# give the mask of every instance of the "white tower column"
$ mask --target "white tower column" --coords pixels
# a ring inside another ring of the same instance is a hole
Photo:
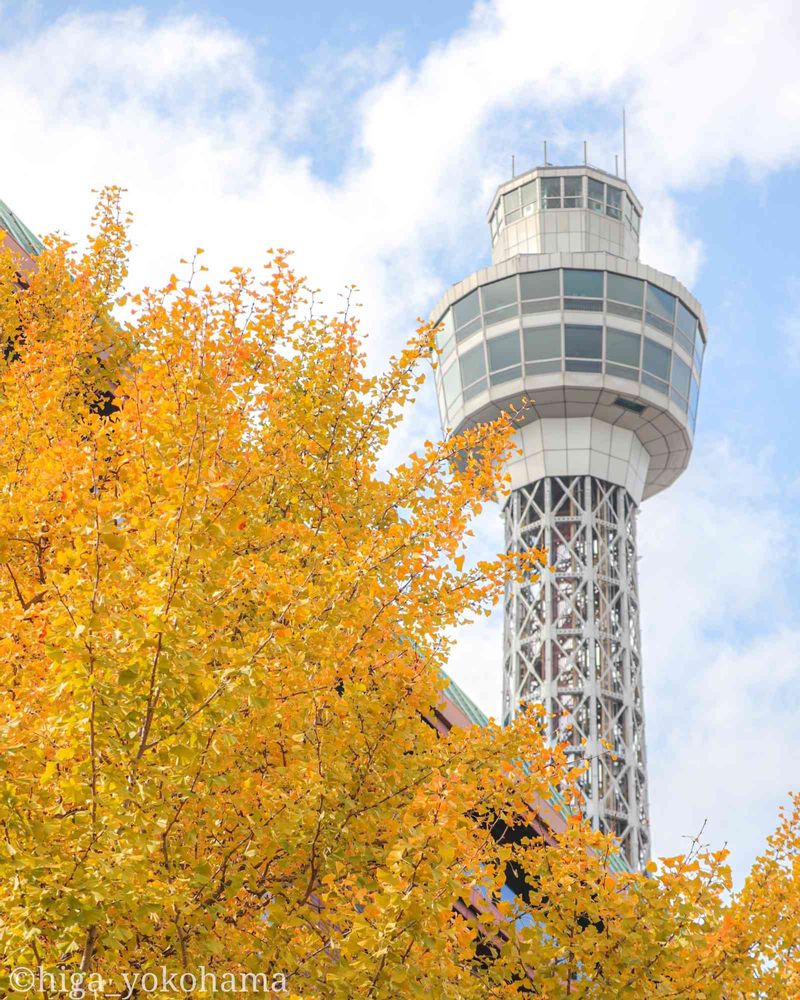
[[[503,721],[509,722],[524,704],[543,703],[550,737],[570,743],[576,758],[590,762],[583,781],[586,814],[595,828],[617,835],[626,856],[642,867],[649,858],[649,834],[636,569],[636,506],[624,488],[590,476],[547,477],[511,493],[504,510],[507,549],[514,552],[546,547],[554,572],[544,571],[538,581],[513,581],[507,588],[504,638]]]

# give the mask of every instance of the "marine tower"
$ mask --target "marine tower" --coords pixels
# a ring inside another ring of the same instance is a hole
[[[508,586],[505,598],[503,673],[503,722],[509,722],[526,702],[544,704],[552,738],[566,739],[590,763],[583,784],[587,814],[595,827],[617,835],[631,868],[641,869],[650,857],[650,843],[637,566],[636,519],[640,502],[670,486],[687,466],[691,454],[707,328],[700,302],[676,279],[639,262],[640,202],[626,180],[590,166],[555,167],[548,164],[513,178],[499,187],[488,210],[493,263],[452,286],[433,310],[432,319],[441,325],[436,387],[444,431],[456,432],[494,418],[503,408],[532,399],[516,438],[522,452],[510,460],[511,491],[504,502],[505,542],[509,551],[546,546],[554,572]]]

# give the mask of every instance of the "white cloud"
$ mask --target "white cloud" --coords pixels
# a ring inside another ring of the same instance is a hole
[[[780,328],[784,338],[786,355],[792,367],[796,368],[800,367],[800,277],[793,275],[786,280],[786,303],[780,323]]]
[[[781,505],[783,484],[776,478],[771,455],[749,460],[723,439],[700,446],[687,475],[671,490],[647,502],[640,517],[639,536],[649,771],[655,850],[675,854],[685,845],[680,838],[696,834],[708,819],[705,835],[712,844],[730,843],[737,851],[734,859],[739,876],[775,823],[777,807],[800,772],[800,738],[796,722],[800,701],[800,617],[790,589],[797,553],[791,542],[796,527]]]
[[[680,215],[679,192],[719,181],[735,161],[757,176],[800,160],[800,86],[796,72],[800,19],[790,1],[647,4],[626,0],[599,14],[596,4],[575,0],[568,19],[554,22],[525,0],[477,4],[464,28],[410,69],[390,41],[373,52],[327,56],[331,74],[311,73],[278,100],[251,41],[218,23],[187,15],[152,20],[139,10],[71,17],[16,33],[0,46],[0,105],[4,110],[3,196],[33,228],[81,234],[91,207],[90,187],[114,181],[128,187],[137,218],[134,281],[158,281],[198,244],[213,250],[211,264],[258,263],[263,247],[280,244],[296,249],[298,267],[326,291],[329,304],[343,285],[358,282],[375,359],[397,344],[449,280],[483,264],[489,247],[482,212],[513,151],[521,168],[538,161],[539,137],[557,141],[550,156],[576,156],[580,140],[589,138],[591,161],[610,167],[620,142],[611,121],[624,101],[629,117],[629,175],[646,207],[642,259],[691,284],[708,253]],[[679,833],[690,833],[705,801],[723,826],[747,797],[763,806],[776,787],[741,764],[740,754],[760,732],[778,782],[798,746],[785,718],[772,730],[776,684],[753,687],[748,679],[777,657],[789,663],[797,624],[781,581],[787,525],[777,498],[761,487],[770,480],[770,463],[744,467],[734,448],[720,445],[708,450],[680,484],[644,508],[641,533],[647,694],[657,843],[670,852]],[[491,712],[500,712],[500,624],[497,616],[464,633],[453,661],[453,673]],[[341,169],[322,177],[297,142],[334,127],[326,111],[332,102],[342,105]],[[404,441],[438,427],[429,395],[404,430]],[[479,525],[479,545],[496,548],[503,538],[495,510]],[[726,638],[743,623],[752,630],[737,648]],[[718,710],[713,735],[699,725]],[[733,761],[739,778],[726,779],[725,761]],[[710,752],[709,777],[698,777]]]

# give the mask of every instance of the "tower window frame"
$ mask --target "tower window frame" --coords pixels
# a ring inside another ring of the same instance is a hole
[[[605,213],[608,216],[618,221],[622,221],[622,198],[624,193],[623,189],[610,184],[605,185],[606,190]]]
[[[562,209],[562,178],[560,177],[541,177],[542,199],[542,208],[545,210]]]

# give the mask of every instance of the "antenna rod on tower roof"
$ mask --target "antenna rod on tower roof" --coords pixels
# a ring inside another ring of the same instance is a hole
[[[584,165],[588,165],[587,150],[587,141],[585,140],[584,139],[583,143]]]
[[[545,139],[543,144],[544,148],[544,166],[548,166],[547,153],[547,142]]]
[[[626,111],[625,106],[623,106],[622,117],[623,147],[623,177],[627,182],[627,153],[626,130]]]
[[[615,154],[615,176],[619,176],[618,154]]]

